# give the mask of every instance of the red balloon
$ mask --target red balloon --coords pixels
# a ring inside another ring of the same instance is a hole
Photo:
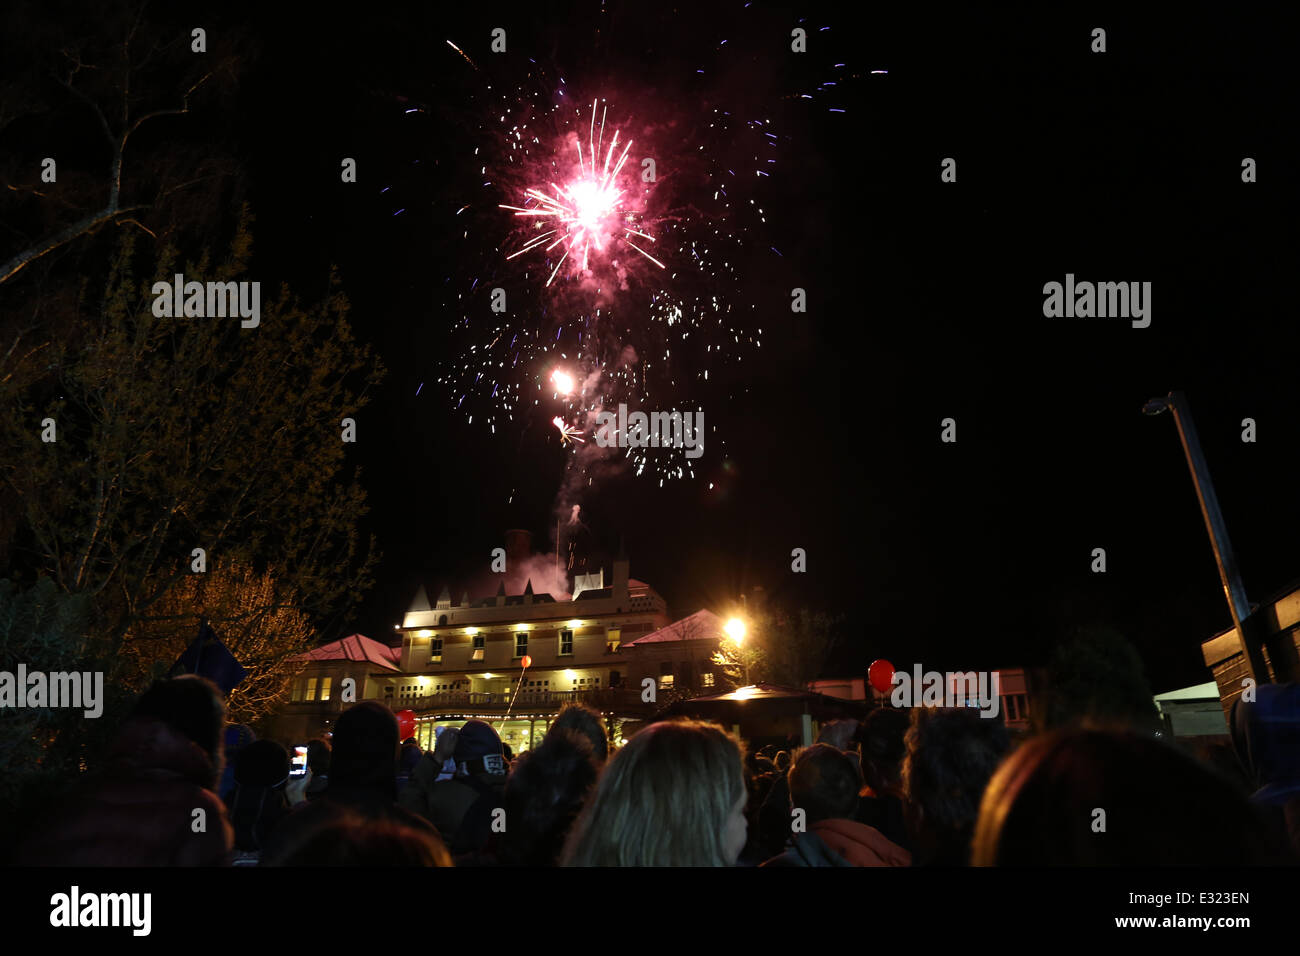
[[[399,739],[404,740],[415,735],[416,719],[414,712],[409,709],[400,710],[396,715],[398,720],[399,734]]]
[[[526,669],[531,666],[532,661],[530,655],[524,655],[521,662],[523,668]]]
[[[872,662],[868,670],[868,679],[871,686],[880,693],[888,693],[892,687],[892,678],[896,668],[888,661],[883,659],[878,659]]]

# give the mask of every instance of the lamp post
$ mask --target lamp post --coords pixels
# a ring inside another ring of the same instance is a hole
[[[1269,679],[1260,644],[1255,635],[1256,621],[1251,618],[1251,611],[1224,520],[1185,395],[1180,391],[1171,391],[1167,397],[1152,399],[1142,409],[1143,413],[1152,416],[1171,410],[1175,420],[1214,552],[1225,596],[1228,602],[1234,626],[1242,644],[1248,670],[1257,683],[1267,683]]]

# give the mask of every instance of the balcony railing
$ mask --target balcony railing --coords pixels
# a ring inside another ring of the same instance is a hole
[[[441,692],[427,695],[384,698],[395,709],[409,709],[419,714],[426,711],[456,709],[477,709],[505,711],[514,700],[514,712],[558,709],[568,702],[581,702],[600,710],[644,710],[639,691],[620,688],[604,688],[600,689],[571,691],[521,690],[517,696],[510,693]]]

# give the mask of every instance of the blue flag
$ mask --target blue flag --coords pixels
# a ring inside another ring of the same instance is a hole
[[[201,626],[197,637],[182,654],[168,675],[174,677],[183,674],[193,674],[212,680],[226,695],[247,676],[247,672],[205,622]]]

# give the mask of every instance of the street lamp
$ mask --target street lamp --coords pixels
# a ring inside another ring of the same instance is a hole
[[[724,624],[724,630],[731,639],[739,646],[743,645],[747,632],[745,621],[738,617],[732,617]],[[742,657],[742,662],[744,666],[746,686],[750,684],[748,661]]]
[[[1269,680],[1259,643],[1254,638],[1253,630],[1249,636],[1243,622],[1253,623],[1250,608],[1223,517],[1185,395],[1179,391],[1172,391],[1166,398],[1153,398],[1144,405],[1142,411],[1149,416],[1159,415],[1166,411],[1172,412],[1186,456],[1215,556],[1225,596],[1228,602],[1234,626],[1241,641],[1248,669],[1259,684]]]

